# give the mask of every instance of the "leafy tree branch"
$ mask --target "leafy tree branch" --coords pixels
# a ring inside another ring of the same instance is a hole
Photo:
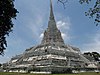
[[[85,12],[85,15],[90,17],[88,18],[95,18],[94,22],[96,25],[97,27],[100,23],[100,0],[95,0],[95,5],[89,9],[87,10],[89,11]],[[89,4],[92,3],[92,0],[79,0],[80,5],[81,4],[85,3]],[[65,5],[68,0],[59,0],[57,1],[61,2],[64,6],[65,9]]]
[[[14,0],[0,0],[0,55],[3,55],[5,48],[6,50],[7,45],[6,36],[8,36],[10,32],[11,32],[13,27],[12,18],[15,18],[16,16],[17,11],[18,13],[17,9],[14,8],[14,2],[13,4]]]

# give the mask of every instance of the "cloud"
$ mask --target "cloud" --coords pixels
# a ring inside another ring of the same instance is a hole
[[[41,33],[39,37],[40,40],[42,40],[44,35],[44,33]]]
[[[30,23],[27,25],[27,29],[28,27],[29,29],[31,33],[31,34],[37,43],[40,43],[41,40],[39,36],[40,36],[43,31],[42,27],[43,27],[45,20],[43,19],[46,18],[42,15],[40,15],[36,16],[36,17],[33,22],[32,20],[28,22]],[[44,17],[45,18],[43,18],[43,17]],[[41,35],[41,37],[42,37],[42,36]]]
[[[85,50],[82,52],[99,52],[100,54],[100,30],[94,35],[90,37],[92,37],[89,43],[85,44],[84,44],[83,48],[84,46],[83,50]]]
[[[70,29],[71,24],[70,19],[68,16],[67,18],[59,20],[58,22],[57,20],[57,26],[58,28],[61,32],[61,34],[65,42],[65,43],[69,41],[70,39],[69,31]]]
[[[69,28],[70,24],[70,22],[68,21],[63,21],[61,20],[57,22],[57,26],[58,28],[64,30],[62,29],[66,30],[69,30],[70,26]]]
[[[44,34],[42,32],[40,35],[40,38],[43,38]]]

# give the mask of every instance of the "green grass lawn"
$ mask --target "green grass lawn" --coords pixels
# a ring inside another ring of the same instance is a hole
[[[5,72],[7,73],[0,72],[0,75],[100,75],[100,73],[96,73],[92,72],[88,73],[90,72],[87,73],[83,73],[73,74],[36,74],[24,73],[11,73]]]

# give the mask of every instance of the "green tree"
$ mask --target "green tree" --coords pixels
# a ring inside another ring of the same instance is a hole
[[[90,4],[93,2],[91,1],[95,1],[95,5],[92,5],[94,6],[87,10],[89,11],[85,12],[85,15],[90,17],[88,18],[93,18],[94,16],[95,21],[93,22],[97,25],[95,26],[98,26],[100,22],[100,0],[79,0],[80,5],[81,4],[85,3]],[[68,0],[57,0],[60,2],[65,6],[65,5]]]
[[[83,54],[86,55],[90,56],[96,60],[94,61],[100,61],[99,58],[100,58],[100,54],[97,52],[87,52]]]
[[[0,55],[3,55],[4,53],[5,48],[6,50],[7,45],[6,36],[8,36],[10,32],[11,32],[13,27],[12,18],[15,18],[16,16],[17,11],[18,13],[17,9],[14,8],[14,0],[0,0]]]
[[[91,53],[94,58],[96,61],[100,61],[99,58],[100,58],[100,54],[96,52],[93,52]]]
[[[2,66],[1,62],[0,64],[0,68]]]

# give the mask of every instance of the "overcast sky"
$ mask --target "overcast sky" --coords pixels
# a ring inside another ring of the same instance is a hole
[[[0,56],[0,63],[2,63],[6,62],[10,60],[10,58],[14,56],[22,53],[27,49],[33,46],[40,44],[41,40],[43,36],[42,35],[44,31],[47,27],[48,26],[48,22],[50,11],[50,1],[48,0],[15,0],[15,6],[18,10],[19,12],[17,16],[17,20],[13,20],[14,25],[13,32],[9,34],[11,35],[8,37],[7,38],[8,46],[4,56]],[[58,29],[60,29],[65,43],[76,47],[80,48],[81,52],[96,51],[100,53],[100,27],[95,26],[93,19],[89,19],[89,18],[85,16],[84,12],[88,10],[88,7],[89,9],[91,5],[83,4],[84,5],[79,4],[78,0],[73,0],[69,1],[66,5],[66,9],[64,9],[62,4],[61,3],[57,3],[57,0],[53,0],[53,8],[56,21]]]

